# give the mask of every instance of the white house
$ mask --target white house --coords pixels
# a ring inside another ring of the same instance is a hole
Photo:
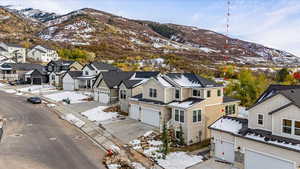
[[[212,139],[211,141],[213,157],[233,164],[237,167],[243,169],[299,169],[300,165],[300,86],[271,85],[263,94],[253,106],[248,109],[249,113],[248,119],[224,116],[210,126]]]
[[[26,48],[23,47],[19,45],[13,44],[6,44],[2,42],[0,42],[0,53],[1,55],[6,57],[9,58],[13,58],[13,60],[15,60],[20,63],[25,63],[26,61],[26,52],[27,52]]]
[[[62,80],[63,91],[64,90],[70,91],[74,90],[78,90],[80,85],[82,85],[78,79],[77,78],[81,76],[82,76],[82,71],[68,71],[63,75]]]
[[[37,45],[28,52],[28,58],[31,58],[37,61],[46,62],[55,61],[59,59],[58,53],[55,50],[41,46],[42,45]]]

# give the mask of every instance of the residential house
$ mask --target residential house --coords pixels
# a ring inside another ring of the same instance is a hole
[[[234,116],[238,113],[238,108],[239,100],[232,99],[224,96],[223,93],[223,86],[192,73],[170,73],[165,75],[160,74],[147,80],[142,86],[142,94],[132,97],[129,102],[130,105],[129,110],[129,117],[156,127],[162,130],[163,122],[167,123],[169,127],[174,128],[177,138],[179,138],[180,131],[180,127],[182,127],[185,143],[189,145],[195,143],[200,142],[209,138],[210,138],[210,131],[206,128],[220,117],[226,114]]]
[[[82,76],[82,71],[67,71],[62,77],[62,84],[63,90],[70,90],[68,91],[78,90],[80,85],[82,85],[78,82],[80,82],[77,78],[81,76]]]
[[[0,66],[0,79],[3,80],[13,81],[14,80],[19,80],[28,83],[36,84],[40,84],[43,82],[47,82],[47,76],[45,72],[44,66],[38,64],[22,63],[5,63],[1,65]]]
[[[115,71],[119,71],[121,70],[117,68],[110,64],[108,64],[101,62],[92,62],[90,63],[85,65],[82,69],[82,76],[76,78],[79,82],[79,87],[85,89],[90,89],[94,83],[96,79],[97,75],[98,75],[102,72]]]
[[[46,69],[49,75],[49,83],[54,86],[58,87],[62,87],[62,78],[63,76],[68,70],[73,71],[80,71],[83,67],[80,63],[73,61],[59,60],[57,61],[51,61],[47,64]]]
[[[118,102],[119,98],[119,86],[122,81],[129,79],[134,75],[134,72],[111,71],[110,71],[106,72],[102,72],[97,76],[94,84],[93,85],[93,93],[94,99],[98,101],[103,104],[109,104]]]
[[[142,88],[143,90],[142,84],[152,77],[158,76],[159,72],[144,72],[140,71],[142,72],[135,72],[130,79],[123,80],[119,86],[119,102],[121,111],[129,113],[129,99],[133,96],[135,96],[142,93]]]
[[[224,116],[218,120],[209,127],[212,131],[212,154],[218,159],[232,163],[237,167],[243,169],[264,169],[268,168],[273,169],[298,169],[300,166],[300,86],[271,85],[261,96],[255,104],[248,109],[249,112],[248,119],[230,117]]]
[[[31,58],[37,61],[43,62],[46,63],[47,61],[47,63],[51,61],[57,61],[59,58],[58,54],[55,50],[39,45],[38,45],[34,47],[30,50],[29,51],[27,56],[29,57],[27,58]]]
[[[2,42],[0,42],[0,55],[4,56],[8,58],[14,58],[12,59],[19,63],[25,63],[26,61],[27,49],[19,45],[13,44],[6,44]]]

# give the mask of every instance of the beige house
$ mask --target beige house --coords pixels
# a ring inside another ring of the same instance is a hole
[[[27,53],[28,58],[31,58],[37,61],[38,61],[42,62],[47,63],[53,60],[54,61],[58,60],[59,59],[58,54],[55,50],[39,45],[36,46],[29,50],[28,55]]]
[[[220,117],[226,114],[235,116],[237,114],[239,101],[223,96],[223,86],[191,73],[170,73],[164,75],[160,74],[150,79],[142,85],[142,93],[136,96],[134,96],[130,99],[129,116],[134,119],[139,120],[144,123],[157,127],[161,129],[164,122],[168,123],[168,126],[175,129],[176,136],[179,137],[179,130],[181,125],[183,130],[183,134],[186,144],[193,144],[204,140],[210,138],[210,131],[206,128]]]
[[[300,168],[300,86],[291,86],[271,85],[267,91],[259,98],[256,104],[249,108],[249,112],[248,119],[244,119],[224,116],[226,117],[221,118],[209,127],[212,131],[212,154],[218,159],[226,161],[234,164],[238,167],[242,169],[296,169]]]

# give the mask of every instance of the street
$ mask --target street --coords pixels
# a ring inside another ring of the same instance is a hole
[[[0,169],[92,169],[105,168],[101,161],[105,153],[105,152],[99,148],[91,141],[73,126],[62,120],[53,112],[44,104],[34,105],[26,102],[26,98],[0,92],[0,118],[5,118],[6,122],[2,139],[0,145]]]

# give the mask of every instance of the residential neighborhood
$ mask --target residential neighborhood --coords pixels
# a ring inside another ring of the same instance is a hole
[[[0,8],[0,169],[300,169],[300,64],[299,31],[300,1],[294,0],[251,1],[233,0],[210,1],[206,0],[178,1],[174,0],[154,1],[111,0],[107,1],[87,0],[63,1],[51,0],[39,1],[1,0]]]

